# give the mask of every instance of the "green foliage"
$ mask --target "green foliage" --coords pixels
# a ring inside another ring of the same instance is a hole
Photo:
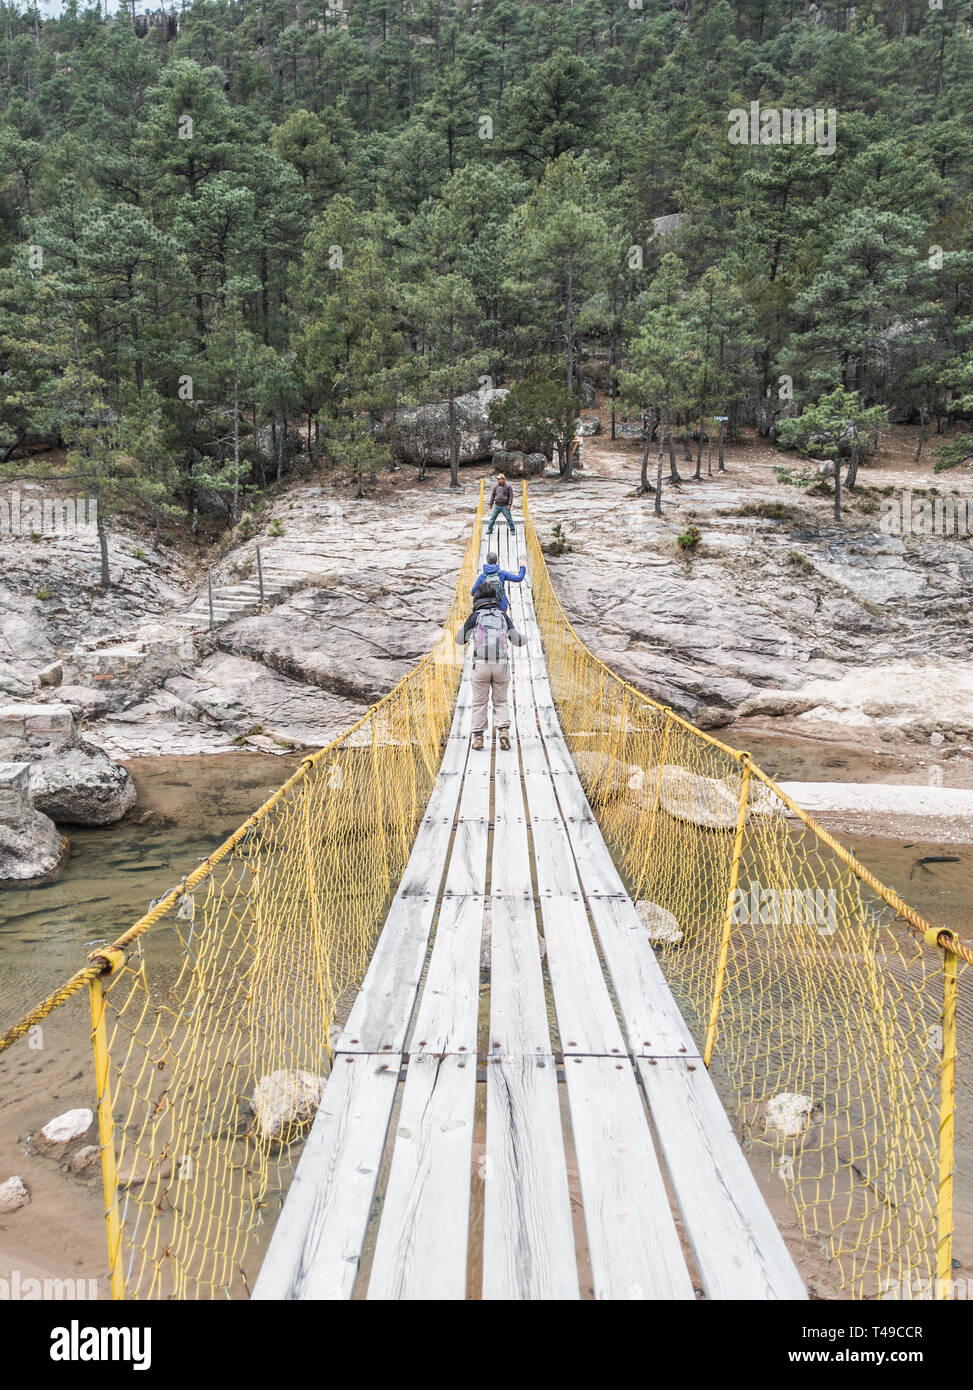
[[[677,537],[677,544],[679,549],[685,553],[694,553],[698,548],[702,539],[701,529],[695,525],[691,525]]]
[[[882,406],[865,408],[857,392],[846,390],[840,386],[804,408],[800,415],[780,420],[778,427],[779,442],[786,448],[795,448],[806,454],[825,458],[837,455],[840,444],[846,441],[850,435],[863,435],[870,430],[877,431],[887,423],[887,413]]]
[[[938,473],[952,469],[960,465],[973,462],[973,434],[962,433],[936,450],[937,459],[934,465],[934,472]]]
[[[767,430],[790,398],[805,412],[841,388],[865,411],[892,403],[938,435],[973,414],[973,247],[970,242],[971,78],[964,7],[795,5],[739,0],[690,5],[557,2],[395,6],[368,0],[345,7],[195,3],[181,10],[178,33],[67,4],[58,19],[8,4],[0,44],[0,465],[25,470],[40,449],[60,449],[98,493],[101,512],[136,507],[159,531],[219,514],[232,527],[249,504],[316,462],[330,462],[356,490],[383,465],[401,408],[514,382],[518,440],[549,453],[556,443],[565,472],[582,379],[599,358],[637,411],[650,413],[664,441],[717,414]],[[728,142],[727,111],[753,101],[838,109],[837,148],[827,157],[808,145],[736,146]],[[681,211],[679,230],[654,236],[654,218]],[[311,458],[295,446],[298,424],[310,436]]]
[[[564,530],[563,523],[557,522],[552,529],[552,540],[541,547],[544,553],[553,556],[559,556],[571,551],[572,547],[568,541]]]
[[[576,417],[580,404],[577,392],[569,397],[565,386],[551,375],[536,373],[517,381],[505,397],[495,399],[490,405],[490,420],[497,437],[508,447],[546,454],[548,458],[552,457],[554,447],[565,437],[569,419]]]

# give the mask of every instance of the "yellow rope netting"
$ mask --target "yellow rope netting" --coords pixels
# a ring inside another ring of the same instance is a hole
[[[821,1251],[845,1296],[910,1295],[916,1278],[948,1280],[950,1272],[953,1074],[957,961],[971,955],[949,932],[932,928],[799,809],[748,759],[627,685],[585,647],[560,608],[526,504],[525,517],[535,603],[561,722],[592,805],[662,958],[664,968],[752,1154],[782,1185],[807,1240]],[[483,493],[444,630],[434,650],[347,733],[311,758],[212,855],[57,991],[0,1038],[0,1052],[88,985],[113,1295],[141,1298],[245,1296],[262,1257],[329,1068],[331,1036],[359,986],[435,780],[462,667],[452,635],[467,611],[482,527]]]
[[[952,1058],[955,1054],[956,965],[973,957],[951,932],[929,925],[778,789],[748,757],[702,732],[626,683],[587,649],[568,620],[555,593],[524,498],[534,602],[559,719],[601,828],[658,950],[668,981],[700,1044],[754,1162],[781,1183],[808,1243],[823,1255],[843,1297],[909,1297],[939,1281],[939,1296],[947,1296],[950,1268],[952,1141]]]
[[[449,611],[437,646],[346,734],[311,757],[224,843],[121,937],[0,1038],[0,1052],[85,986],[90,985],[113,1295],[144,1298],[246,1296],[292,1173],[294,1152],[308,1127],[281,1119],[315,1107],[329,1069],[329,1038],[357,990],[436,778],[463,665],[453,634],[466,615],[477,565],[482,515],[482,496]]]

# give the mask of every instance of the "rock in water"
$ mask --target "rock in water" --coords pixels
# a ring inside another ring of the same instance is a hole
[[[804,1133],[812,1124],[821,1121],[821,1107],[810,1096],[794,1093],[780,1093],[767,1102],[763,1114],[765,1131],[772,1130],[785,1137],[791,1137]]]
[[[740,789],[740,777],[714,778],[691,773],[678,766],[663,767],[659,795],[659,805],[674,818],[706,828],[736,829]],[[777,807],[772,794],[761,785],[751,785],[748,814],[771,814]],[[654,790],[659,776],[659,767],[646,770],[644,786]]]
[[[34,1138],[33,1143],[34,1150],[38,1152],[61,1152],[70,1144],[84,1137],[93,1122],[94,1116],[90,1109],[78,1108],[63,1113],[48,1122]]]
[[[673,914],[657,904],[647,900],[640,900],[635,903],[636,910],[647,931],[652,946],[675,945],[682,941],[684,934]]]
[[[136,801],[136,791],[127,771],[78,736],[74,709],[64,702],[44,704],[11,704],[0,707],[0,756],[29,765],[29,790],[34,809],[53,820],[75,824],[104,825],[119,820]]]
[[[103,825],[113,823],[122,817],[136,802],[136,790],[127,771],[98,750],[90,752],[80,746],[61,754],[58,758],[33,764],[30,777],[31,795],[35,808],[56,821],[85,825]]]
[[[0,880],[26,880],[43,876],[54,871],[60,862],[66,843],[50,819],[34,809],[30,796],[30,766],[26,763],[0,763]]]
[[[31,1199],[29,1191],[21,1177],[14,1175],[0,1185],[0,1213],[10,1213],[29,1203]]]
[[[632,791],[643,789],[645,779],[639,767],[614,759],[609,753],[593,751],[575,752],[574,759],[587,794],[594,804],[612,801]]]
[[[101,1151],[98,1145],[87,1145],[75,1151],[70,1160],[69,1165],[72,1172],[79,1174],[87,1174],[96,1169],[100,1169],[100,1161]]]
[[[270,1139],[287,1138],[292,1128],[304,1126],[313,1118],[319,1106],[327,1079],[304,1071],[281,1070],[262,1077],[256,1087],[250,1101],[250,1109],[255,1117],[255,1127],[260,1137]]]

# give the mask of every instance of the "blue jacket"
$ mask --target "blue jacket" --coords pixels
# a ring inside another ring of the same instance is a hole
[[[522,564],[518,574],[513,574],[499,569],[499,564],[484,564],[482,572],[478,575],[472,587],[471,593],[475,599],[478,588],[484,578],[496,575],[504,582],[521,583],[526,576],[526,567]],[[505,613],[509,605],[505,592],[500,602],[500,611]]]

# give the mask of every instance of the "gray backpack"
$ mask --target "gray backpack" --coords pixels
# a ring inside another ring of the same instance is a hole
[[[497,609],[489,609],[480,612],[477,616],[477,621],[474,631],[474,665],[477,660],[492,661],[505,660],[507,656],[507,631],[505,619]]]

